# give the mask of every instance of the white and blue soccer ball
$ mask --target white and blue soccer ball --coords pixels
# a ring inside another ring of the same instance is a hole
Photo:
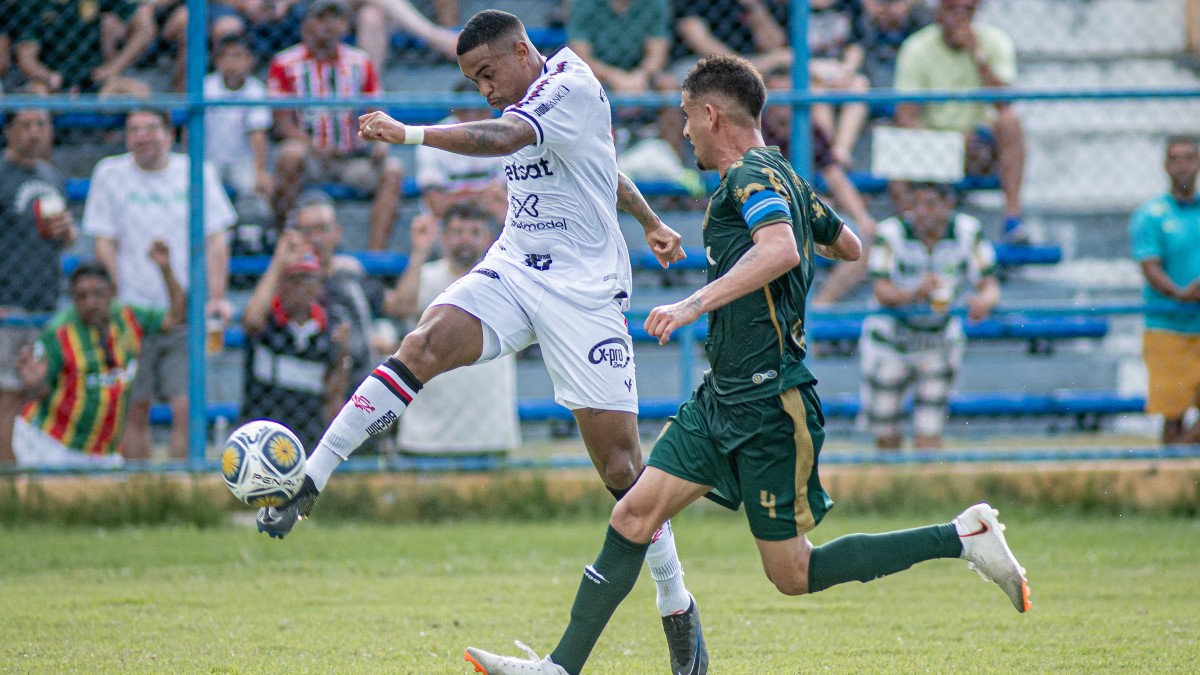
[[[295,434],[282,424],[268,420],[256,420],[247,423],[234,430],[225,443],[221,458],[221,470],[224,480],[235,497],[252,507],[276,506],[282,505],[299,491],[305,477],[305,451]]]

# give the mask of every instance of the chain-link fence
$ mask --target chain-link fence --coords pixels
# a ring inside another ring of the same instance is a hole
[[[201,36],[208,59],[202,90],[209,99],[245,99],[253,105],[208,107],[202,154],[209,163],[202,239],[209,280],[192,296],[204,306],[206,346],[207,388],[203,419],[214,437],[249,417],[271,417],[294,427],[309,447],[355,386],[397,343],[439,280],[429,276],[420,296],[398,303],[396,291],[411,254],[438,260],[444,240],[411,225],[419,214],[432,211],[446,228],[446,194],[469,194],[479,221],[492,222],[504,213],[503,176],[496,163],[444,164],[399,147],[382,153],[357,141],[353,118],[375,98],[404,122],[437,123],[468,96],[453,56],[456,31],[484,2],[380,0],[230,0],[208,3],[206,27],[198,31],[182,0],[0,0],[0,83],[6,93],[4,170],[0,174],[0,233],[4,419],[30,451],[69,462],[120,451],[128,458],[187,456],[186,414],[188,350],[169,272],[186,290],[190,256],[187,147],[190,99],[184,98],[189,37]],[[773,93],[763,121],[766,141],[813,156],[812,180],[861,228],[905,211],[907,182],[954,182],[961,208],[981,218],[989,238],[1056,249],[1054,260],[1105,259],[1118,287],[1133,292],[1141,279],[1130,271],[1127,220],[1132,207],[1164,190],[1163,153],[1167,136],[1200,133],[1200,3],[1192,0],[814,0],[802,8],[781,0],[523,0],[502,4],[523,19],[535,44],[546,53],[565,43],[589,63],[612,97],[619,161],[691,248],[700,246],[701,194],[716,179],[696,172],[676,104],[680,81],[699,56],[737,52],[757,64]],[[527,419],[544,419],[550,386],[535,353],[491,376],[508,394],[498,416],[458,422],[483,431],[515,418],[518,400]],[[646,395],[671,400],[691,383],[692,354],[639,347]],[[635,308],[643,309],[699,281],[699,264],[678,273],[639,272]],[[797,69],[803,69],[814,94],[830,99],[803,108],[813,133],[796,134],[791,116]],[[276,105],[280,96],[358,99],[337,109]],[[1015,100],[945,100],[957,92],[1019,92]],[[1046,292],[1033,272],[1013,287],[1017,299]],[[141,99],[149,110],[126,115],[137,104],[100,104],[92,95]],[[637,261],[644,257],[636,224],[622,222]],[[506,450],[516,442],[515,432],[471,449]],[[453,110],[460,120],[487,116],[482,103]],[[807,27],[804,49],[791,39],[799,18]],[[398,443],[389,437],[376,450],[389,453]]]

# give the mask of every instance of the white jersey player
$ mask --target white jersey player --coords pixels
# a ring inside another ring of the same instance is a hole
[[[617,172],[609,105],[602,86],[586,64],[570,50],[560,49],[547,59],[535,50],[517,16],[489,9],[472,16],[457,38],[459,66],[493,108],[504,111],[498,119],[425,127],[406,126],[380,111],[361,116],[359,132],[363,140],[426,145],[465,155],[504,157],[509,202],[504,232],[482,261],[435,300],[397,351],[364,381],[334,420],[307,462],[307,479],[299,494],[282,507],[259,510],[259,530],[281,538],[309,511],[333,470],[369,437],[391,426],[428,380],[445,371],[496,358],[538,342],[554,385],[556,401],[572,410],[587,449],[607,488],[619,499],[633,486],[643,468],[636,418],[637,396],[631,339],[622,312],[628,305],[631,277],[628,252],[618,227],[616,209],[626,210],[643,225],[649,245],[663,267],[684,257],[679,236],[656,216],[629,179]],[[675,672],[705,673],[707,657],[695,603],[685,588],[669,522],[657,534],[647,556]]]

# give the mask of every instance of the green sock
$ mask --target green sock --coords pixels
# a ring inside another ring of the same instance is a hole
[[[596,561],[585,569],[571,612],[570,622],[559,643],[550,655],[551,659],[570,673],[578,674],[617,607],[632,589],[639,575],[649,544],[638,544],[628,540],[609,525],[603,547]]]
[[[809,593],[815,593],[835,585],[852,581],[868,582],[884,576],[905,570],[917,563],[932,559],[960,557],[962,546],[953,523],[878,534],[854,534],[841,537],[814,548],[809,561]]]

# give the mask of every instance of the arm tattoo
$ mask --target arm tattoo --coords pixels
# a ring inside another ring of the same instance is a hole
[[[658,218],[632,180],[622,172],[618,171],[617,184],[617,208],[628,213],[633,216],[646,228],[657,224]]]
[[[463,155],[489,157],[510,155],[522,146],[522,128],[502,119],[492,119],[446,126],[437,129],[437,133],[426,133],[426,145]],[[523,126],[524,122],[517,122]]]

